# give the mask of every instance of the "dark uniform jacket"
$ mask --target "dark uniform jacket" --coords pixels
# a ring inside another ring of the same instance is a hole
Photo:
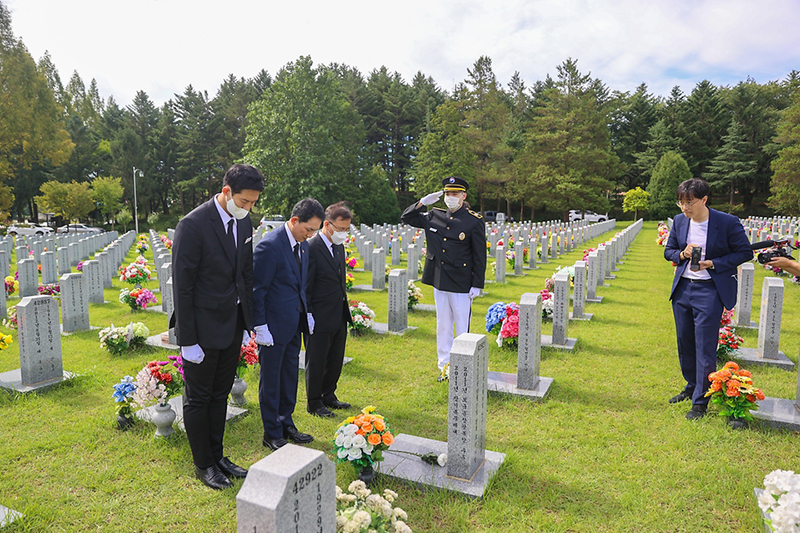
[[[484,221],[480,215],[463,206],[454,212],[439,208],[434,208],[425,213],[418,209],[419,203],[414,203],[403,212],[401,220],[405,223],[425,230],[427,243],[425,264],[421,281],[443,291],[459,293],[468,293],[471,287],[484,288],[487,251]]]

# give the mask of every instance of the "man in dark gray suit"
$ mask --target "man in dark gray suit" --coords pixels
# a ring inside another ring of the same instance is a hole
[[[253,325],[253,267],[252,226],[249,213],[264,187],[264,180],[259,171],[250,165],[234,165],[225,174],[221,192],[189,213],[177,225],[173,242],[173,291],[175,307],[169,326],[174,327],[183,360],[184,382],[184,423],[193,458],[196,476],[211,489],[222,489],[233,486],[229,478],[244,478],[248,472],[232,462],[222,453],[227,406],[227,398],[233,383],[241,346]]]
[[[309,264],[306,288],[306,297],[309,311],[313,316],[315,325],[314,332],[306,340],[305,374],[307,398],[307,411],[313,415],[330,418],[335,415],[330,409],[346,409],[350,407],[349,403],[339,401],[335,393],[342,368],[348,328],[352,321],[346,291],[345,278],[346,270],[344,244],[353,215],[343,201],[327,207],[322,230],[309,241]]]

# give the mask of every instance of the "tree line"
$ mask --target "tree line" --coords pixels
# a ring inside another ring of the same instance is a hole
[[[397,222],[400,210],[421,195],[439,187],[441,178],[458,174],[471,184],[469,200],[475,210],[497,210],[522,219],[564,215],[568,209],[610,210],[626,192],[640,187],[650,193],[648,208],[651,218],[674,213],[674,181],[680,176],[705,177],[713,186],[715,204],[733,212],[746,212],[769,197],[770,207],[792,215],[800,210],[798,138],[800,134],[800,75],[794,70],[783,80],[760,84],[751,78],[726,88],[701,80],[687,96],[676,86],[667,97],[656,96],[642,83],[633,93],[609,89],[601,80],[579,70],[577,59],[568,59],[556,67],[556,75],[527,85],[516,72],[504,88],[493,73],[491,57],[480,57],[467,72],[467,77],[448,91],[419,71],[410,82],[383,66],[366,75],[345,64],[315,65],[310,57],[301,57],[280,69],[273,78],[265,69],[249,80],[230,75],[212,96],[191,86],[158,107],[144,91],[138,91],[130,104],[122,108],[112,97],[102,98],[94,79],[87,85],[76,71],[65,84],[47,52],[37,63],[12,31],[9,10],[0,2],[0,209],[6,217],[35,219],[41,209],[68,218],[126,219],[132,210],[135,167],[139,217],[185,214],[220,188],[222,177],[229,164],[242,161],[256,165],[266,177],[266,189],[259,206],[260,214],[287,214],[297,200],[310,195],[325,204],[348,199],[359,223]]]

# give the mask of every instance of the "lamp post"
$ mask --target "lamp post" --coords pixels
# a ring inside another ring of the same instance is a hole
[[[140,177],[144,177],[143,171],[141,169],[137,169],[134,165],[133,170],[133,181],[134,203],[134,209],[135,231],[138,236],[138,208],[137,201],[136,182],[137,172]]]

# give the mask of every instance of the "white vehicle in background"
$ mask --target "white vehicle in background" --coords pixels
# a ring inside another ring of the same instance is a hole
[[[582,216],[581,210],[569,210],[569,220],[570,222],[578,220],[586,220],[590,222],[603,222],[608,220],[608,214],[598,214],[591,211],[584,211]]]
[[[47,226],[24,222],[14,223],[7,228],[7,235],[21,235],[25,236],[36,235],[44,235],[53,233],[53,229]]]

